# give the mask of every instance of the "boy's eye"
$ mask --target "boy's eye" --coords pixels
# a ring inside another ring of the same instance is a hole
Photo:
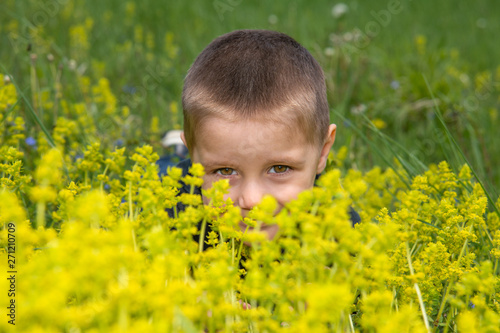
[[[278,165],[271,167],[271,168],[269,172],[272,173],[284,173],[290,169],[290,167],[282,165]]]
[[[231,168],[222,168],[217,170],[216,169],[216,173],[220,175],[227,176],[233,175],[236,174],[235,170]]]

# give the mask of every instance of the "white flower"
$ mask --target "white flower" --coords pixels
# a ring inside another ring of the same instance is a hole
[[[343,39],[348,42],[352,41],[354,38],[354,34],[351,32],[347,32],[343,35]]]
[[[70,59],[68,63],[68,66],[70,70],[76,70],[77,66],[77,62],[73,59]]]
[[[332,7],[332,16],[337,19],[343,16],[349,11],[349,7],[345,4],[343,3],[339,3]]]
[[[470,83],[470,79],[468,75],[464,73],[462,73],[461,75],[460,73],[459,79],[464,85],[468,86]]]
[[[268,22],[272,25],[276,24],[278,22],[278,18],[277,16],[273,14],[272,16],[271,14],[268,18]]]
[[[327,47],[326,49],[325,47],[324,54],[327,56],[333,56],[335,53],[335,49],[331,47]]]
[[[331,33],[329,36],[330,42],[331,40],[334,44],[339,43],[342,41],[342,36],[338,35],[334,33]]]
[[[351,113],[357,115],[362,114],[366,111],[367,107],[365,104],[358,104],[360,105],[352,106],[351,109]]]

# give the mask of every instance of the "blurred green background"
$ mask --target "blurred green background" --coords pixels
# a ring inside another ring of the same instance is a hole
[[[199,52],[215,37],[235,29],[271,29],[287,33],[310,50],[322,65],[326,74],[333,122],[339,124],[335,150],[346,145],[348,154],[343,167],[367,170],[376,165],[391,167],[397,159],[412,175],[422,171],[430,164],[446,160],[457,170],[465,161],[462,152],[496,199],[500,185],[500,146],[495,142],[499,137],[500,48],[497,35],[500,30],[500,2],[492,0],[420,1],[401,0],[343,1],[263,1],[241,0],[192,1],[44,0],[3,0],[0,6],[0,64],[16,81],[48,129],[53,129],[59,116],[71,117],[71,112],[62,112],[65,103],[83,103],[85,116],[95,119],[94,134],[77,136],[72,149],[78,150],[97,138],[109,146],[132,146],[150,142],[161,155],[160,136],[165,130],[182,127],[181,93],[184,75]],[[27,136],[36,137],[40,129],[35,120],[27,115]],[[20,102],[20,112],[25,115],[29,113],[25,103]],[[451,133],[460,148],[452,144],[446,132]]]

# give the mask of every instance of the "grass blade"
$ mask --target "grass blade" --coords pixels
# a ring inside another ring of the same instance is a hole
[[[24,93],[19,87],[16,83],[13,77],[9,74],[6,74],[14,85],[19,94],[26,104],[29,112],[44,133],[50,146],[55,148],[55,144],[53,139],[49,132],[35,111]],[[0,65],[3,72],[8,73],[7,72],[5,68],[1,63]]]
[[[489,192],[485,187],[483,183],[474,168],[468,160],[464,153],[451,133],[445,123],[439,108],[436,101],[433,92],[426,77],[423,73],[422,75],[432,99],[434,100],[434,112],[440,123],[440,124],[446,135],[452,144],[453,151],[456,155],[458,153],[462,159],[468,166],[473,174],[475,178],[482,188],[488,200],[492,206],[499,218],[500,216],[500,211],[493,200]]]
[[[409,188],[410,188],[410,186],[407,180],[400,173],[386,157],[378,147],[378,146],[373,143],[373,141],[368,139],[357,126],[356,126],[343,115],[337,111],[333,111],[336,115],[340,117],[343,121],[349,122],[352,129],[369,145],[376,154],[380,156],[389,167],[394,170],[394,171],[403,183]],[[400,161],[401,161],[398,155],[396,154],[395,153],[396,158]]]

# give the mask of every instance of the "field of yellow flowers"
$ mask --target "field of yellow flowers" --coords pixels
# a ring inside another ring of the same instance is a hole
[[[495,151],[488,150],[496,130],[500,69],[478,70],[454,48],[436,50],[423,34],[410,40],[413,56],[393,66],[391,74],[370,72],[371,65],[385,63],[377,47],[383,38],[372,37],[372,44],[354,52],[356,29],[349,30],[355,1],[332,9],[330,3],[300,1],[258,9],[255,1],[196,2],[198,7],[166,2],[165,9],[156,1],[114,3],[58,0],[18,2],[7,0],[1,5],[0,43],[0,139],[0,332],[331,332],[500,332],[500,199],[494,190],[499,176]],[[181,127],[179,99],[184,72],[208,39],[206,24],[216,22],[209,38],[244,24],[285,31],[297,38],[316,40],[307,45],[325,68],[329,85],[335,92],[330,98],[333,116],[345,133],[329,158],[327,171],[312,190],[304,192],[274,217],[275,199],[266,196],[244,221],[255,229],[239,231],[240,211],[222,198],[229,184],[220,181],[206,194],[212,201],[204,207],[199,197],[190,194],[176,195],[181,183],[199,187],[204,170],[195,164],[186,178],[175,167],[160,179],[156,163],[161,152],[157,140],[162,130]],[[302,27],[326,8],[335,25],[320,19],[308,35]],[[273,242],[258,230],[262,223],[279,224],[280,234]],[[213,227],[206,244],[195,242],[199,222]],[[165,211],[180,202],[190,207],[171,218]],[[352,228],[348,212],[350,206],[360,213],[362,222]],[[167,31],[147,22],[163,22],[163,16],[170,18]],[[186,23],[199,40],[198,46],[185,33]],[[386,2],[374,1],[376,14],[386,10]],[[390,23],[403,27],[404,11]],[[419,15],[417,4],[411,3],[415,18]],[[328,36],[321,35],[322,28],[334,31]],[[401,111],[396,118],[389,114],[396,108]],[[193,20],[185,23],[179,12]],[[294,16],[300,8],[304,17]],[[366,82],[357,82],[366,73]]]
[[[430,166],[427,172],[412,178],[401,168],[383,170],[377,167],[364,173],[352,169],[343,174],[333,167],[320,178],[319,186],[303,194],[274,217],[274,198],[266,198],[253,212],[247,224],[277,223],[282,231],[278,240],[269,242],[259,230],[243,233],[238,229],[239,211],[221,198],[228,185],[220,182],[209,194],[211,205],[203,206],[200,199],[191,195],[175,196],[181,180],[192,186],[199,185],[203,170],[197,167],[192,170],[193,177],[181,178],[180,170],[173,169],[160,180],[155,162],[159,157],[148,144],[127,152],[124,148],[105,149],[98,140],[86,147],[82,156],[75,156],[74,135],[94,135],[94,119],[83,115],[84,103],[61,103],[64,113],[50,132],[53,142],[46,139],[41,131],[35,146],[27,140],[18,94],[11,78],[7,75],[0,87],[0,105],[2,126],[0,212],[3,277],[1,281],[3,319],[0,326],[4,332],[13,326],[24,332],[129,331],[274,331],[284,328],[295,331],[375,331],[388,332],[417,331],[498,331],[500,326],[500,283],[498,262],[500,257],[500,222],[498,210],[489,212],[487,199],[481,185],[472,180],[470,168],[464,166],[458,174],[452,172],[446,162]],[[192,240],[199,220],[214,226],[207,251]],[[104,96],[113,97],[101,80],[90,87],[91,104],[100,105]],[[352,229],[347,213],[351,204],[360,212],[363,222]],[[179,201],[191,206],[170,219],[165,211]],[[343,149],[331,157],[332,164],[342,164],[347,151]]]

